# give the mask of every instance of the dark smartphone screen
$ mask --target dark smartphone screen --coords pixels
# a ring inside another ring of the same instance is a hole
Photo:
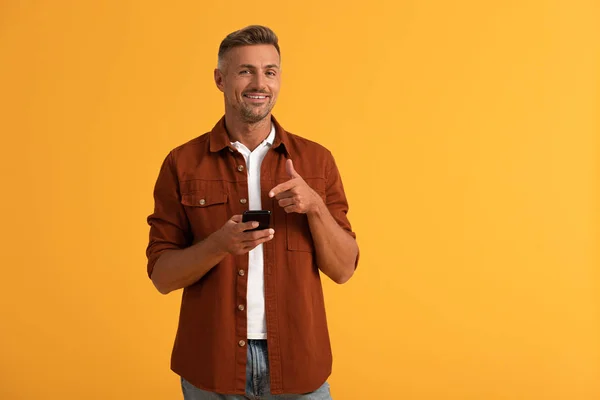
[[[251,231],[267,229],[270,227],[270,223],[271,211],[267,210],[248,210],[243,213],[243,217],[242,222],[256,221],[259,222],[259,226],[256,228],[248,230],[246,231]]]

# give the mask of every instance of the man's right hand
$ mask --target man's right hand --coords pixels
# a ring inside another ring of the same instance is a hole
[[[242,222],[242,215],[235,215],[229,220],[217,231],[213,233],[212,238],[219,251],[228,253],[234,255],[242,255],[247,253],[260,244],[268,241],[272,239],[274,235],[274,230],[270,229],[248,232],[244,231],[258,227],[259,223],[255,221],[246,222]]]

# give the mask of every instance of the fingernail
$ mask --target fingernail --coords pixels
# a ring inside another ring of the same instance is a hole
[[[253,228],[254,227],[258,227],[259,225],[259,223],[255,221],[252,223]]]
[[[269,232],[272,236],[274,234],[274,230],[273,229],[269,229]]]
[[[273,192],[269,192],[269,197],[273,197]]]

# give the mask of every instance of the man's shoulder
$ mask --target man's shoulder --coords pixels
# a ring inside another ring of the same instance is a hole
[[[176,156],[188,154],[191,152],[196,154],[204,147],[208,149],[209,141],[209,136],[210,132],[206,132],[201,135],[187,141],[175,147],[171,151],[171,153]]]
[[[288,144],[292,147],[291,151],[296,151],[302,153],[310,152],[310,154],[327,156],[331,156],[331,151],[324,145],[313,140],[307,138],[298,134],[296,134],[286,130],[286,134],[288,135]]]
[[[207,159],[206,156],[209,152],[209,131],[174,147],[167,153],[163,162],[169,164],[173,170],[181,172],[196,168],[203,160]]]

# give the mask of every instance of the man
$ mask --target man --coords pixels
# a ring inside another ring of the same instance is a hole
[[[171,151],[163,163],[154,189],[155,209],[149,217],[148,274],[157,289],[164,294],[183,288],[179,325],[172,355],[171,369],[181,376],[184,399],[331,399],[327,379],[331,372],[332,358],[319,270],[340,285],[352,276],[358,262],[359,250],[347,216],[348,206],[340,175],[330,152],[320,145],[285,131],[271,113],[278,96],[281,79],[280,51],[277,37],[268,27],[250,26],[227,36],[220,45],[217,67],[214,72],[215,83],[224,96],[225,114],[211,131]],[[241,222],[244,210],[271,210],[271,228],[256,230],[257,222]]]

